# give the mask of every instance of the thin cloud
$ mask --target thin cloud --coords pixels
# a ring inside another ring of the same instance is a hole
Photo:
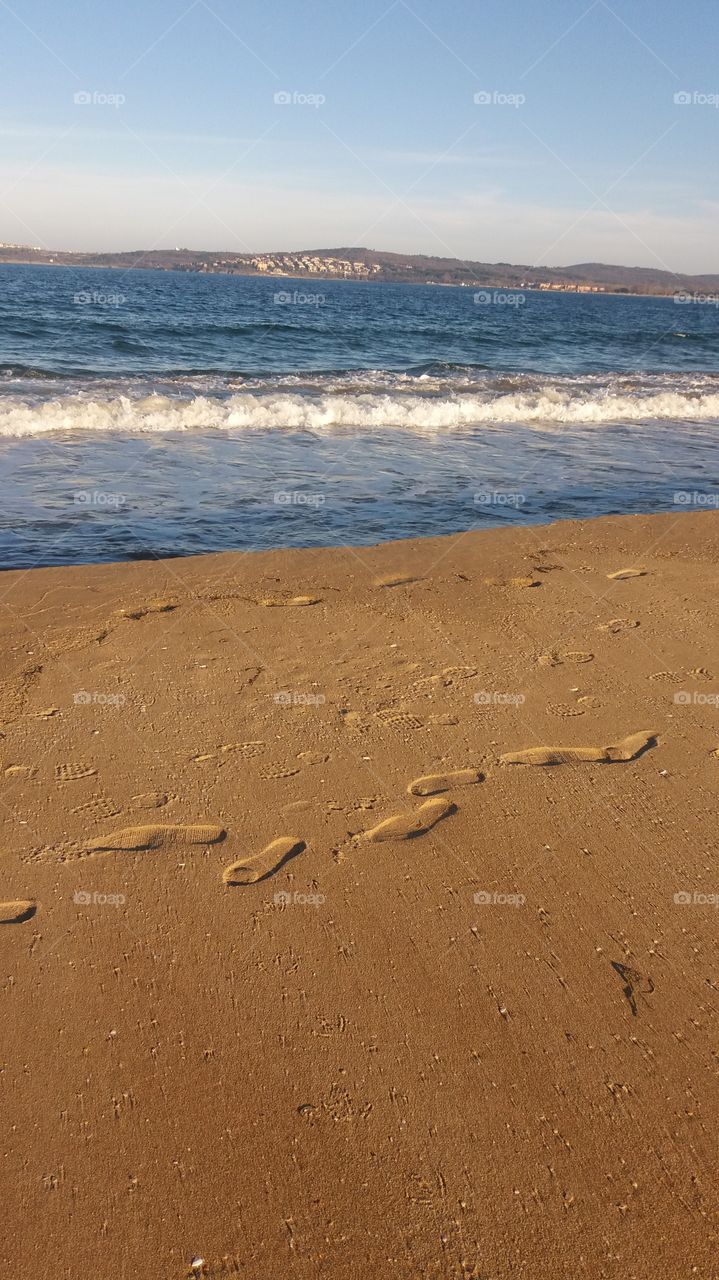
[[[386,191],[357,176],[349,200],[347,183],[323,174],[320,182],[307,175],[303,184],[274,166],[261,174],[244,173],[220,183],[204,206],[199,200],[207,186],[207,174],[184,174],[182,183],[159,171],[132,176],[48,165],[37,169],[13,190],[1,207],[5,239],[28,240],[22,224],[35,228],[33,242],[79,250],[145,248],[156,241],[168,248],[178,244],[218,252],[361,244],[396,252],[420,253],[474,260],[557,265],[596,260],[656,267],[655,252],[675,271],[701,273],[719,269],[716,254],[716,204],[705,200],[680,213],[657,213],[648,202],[616,202],[619,218],[604,208],[591,208],[591,201],[521,202],[496,184],[484,183],[472,193],[414,190],[406,203],[394,208]],[[0,174],[0,199],[14,176],[6,166]],[[287,232],[287,205],[292,204],[292,235]],[[174,227],[170,243],[163,233],[171,221]]]
[[[199,133],[147,130],[137,130],[138,136],[150,143],[163,144],[235,146],[246,146],[254,139],[247,137]],[[32,139],[47,141],[67,135],[67,129],[45,125],[17,125],[0,122],[0,138],[25,140]],[[89,140],[106,141],[111,140],[115,142],[122,137],[122,129],[93,128],[79,126],[72,129],[73,139],[83,138]]]

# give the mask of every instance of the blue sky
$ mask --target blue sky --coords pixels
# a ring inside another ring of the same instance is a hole
[[[719,7],[714,0],[517,0],[366,0],[361,4],[331,0],[78,0],[65,7],[52,0],[0,0],[0,240],[63,248],[188,247],[238,250],[354,245],[479,259],[552,265],[597,260],[689,271],[719,271],[717,145],[719,130]]]

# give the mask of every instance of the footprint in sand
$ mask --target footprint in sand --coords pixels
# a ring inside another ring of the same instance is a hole
[[[607,574],[607,579],[616,581],[645,576],[647,571],[643,569],[627,568]]]
[[[224,839],[226,833],[225,828],[212,824],[200,825],[152,825],[124,828],[86,842],[85,849],[92,852],[139,851],[179,845],[207,845],[216,843]]]
[[[431,682],[442,687],[451,688],[468,679],[474,678],[478,673],[477,668],[468,666],[452,666],[443,669],[441,673],[430,678]]]
[[[71,814],[80,814],[98,820],[108,820],[118,815],[122,810],[102,793],[90,796],[88,800],[71,809]]]
[[[448,772],[421,776],[410,783],[407,789],[409,794],[419,796],[432,796],[459,787],[480,783],[483,779],[484,775],[476,769],[465,769]]]
[[[313,807],[309,799],[301,799],[300,800],[288,802],[287,804],[283,805],[281,810],[283,814],[291,814],[308,811]]]
[[[320,598],[311,596],[297,596],[292,598],[272,597],[263,597],[258,599],[256,603],[265,607],[304,607],[316,604],[320,602]]]
[[[552,714],[562,717],[577,717],[585,714],[586,707],[570,704],[550,704],[547,705],[547,710]]]
[[[623,631],[636,628],[640,626],[640,621],[627,618],[617,618],[611,620],[607,623],[599,626],[597,630],[611,634],[618,634]]]
[[[32,765],[26,765],[15,764],[6,766],[3,772],[5,777],[12,778],[23,778],[27,780],[31,780],[36,777],[38,770],[36,766]]]
[[[587,651],[553,651],[538,658],[538,664],[542,666],[553,666],[560,665],[564,663],[587,663],[594,660],[594,654]]]
[[[81,762],[72,762],[55,765],[55,779],[59,782],[74,781],[95,775],[97,771],[95,767]]]
[[[567,763],[584,762],[601,763],[626,762],[635,759],[647,749],[656,744],[656,734],[643,731],[628,736],[618,743],[603,747],[536,747],[522,751],[504,754],[500,758],[501,764],[553,765]]]
[[[373,582],[373,586],[379,588],[389,588],[411,584],[425,579],[412,575],[389,575],[384,577],[376,578]]]
[[[21,855],[21,861],[26,864],[55,864],[60,865],[69,864],[86,859],[93,855],[78,841],[68,840],[55,845],[34,848]]]
[[[164,807],[176,800],[177,796],[172,793],[161,792],[157,791],[152,791],[132,796],[130,803],[128,807],[134,810],[151,810]]]
[[[459,684],[463,681],[475,677],[478,673],[477,668],[466,666],[452,666],[444,669],[439,673],[417,679],[412,683],[411,688],[413,692],[418,694],[433,693],[440,687],[451,688]]]
[[[296,775],[300,772],[300,768],[285,765],[281,763],[270,763],[260,770],[259,777],[263,780],[279,780],[291,777]]]
[[[18,924],[26,922],[34,916],[37,910],[37,905],[34,901],[26,900],[15,900],[17,901],[0,902],[0,924]]]
[[[173,600],[166,600],[162,599],[131,609],[120,609],[115,616],[129,620],[139,620],[150,614],[163,613],[167,613],[173,611],[179,607],[178,602]]]
[[[42,665],[34,664],[27,664],[10,677],[0,680],[0,718],[4,724],[8,724],[18,719],[25,711],[26,703],[34,685],[42,672]]]
[[[237,753],[244,758],[253,758],[263,753],[267,748],[267,743],[263,741],[260,740],[238,743],[225,744],[220,747],[220,751],[225,754],[233,753]]]
[[[415,730],[423,728],[423,722],[410,713],[396,710],[389,708],[375,713],[375,719],[384,724],[388,724],[395,727]]]
[[[294,837],[280,837],[271,842],[263,851],[253,857],[238,860],[225,868],[222,876],[224,883],[231,886],[255,884],[271,876],[288,861],[303,852],[306,847],[305,841]]]
[[[310,766],[320,765],[328,762],[330,758],[329,754],[323,751],[307,750],[298,753],[298,759],[302,761],[303,765]]]
[[[433,695],[443,683],[441,675],[433,675],[431,676],[421,677],[413,681],[410,685],[410,690],[412,694],[416,696]]]
[[[190,757],[192,762],[204,762],[218,759],[218,754],[226,756],[235,753],[246,759],[256,757],[267,749],[267,743],[260,741],[255,742],[222,744],[212,751],[198,753]]]
[[[416,810],[402,813],[386,819],[377,826],[363,833],[361,839],[366,841],[377,842],[388,840],[410,839],[424,834],[431,830],[438,822],[456,811],[456,806],[450,802],[440,799],[433,799],[427,801]]]

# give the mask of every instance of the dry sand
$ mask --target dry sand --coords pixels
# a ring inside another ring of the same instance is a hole
[[[682,514],[520,528],[354,549],[238,555],[2,574],[1,783],[5,835],[0,892],[3,1275],[30,1280],[178,1280],[242,1275],[250,1280],[581,1280],[711,1280],[717,1273],[717,913],[716,790],[719,773],[719,659],[716,654],[719,514]]]

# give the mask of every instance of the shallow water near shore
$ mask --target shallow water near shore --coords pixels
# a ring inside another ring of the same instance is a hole
[[[606,514],[712,509],[719,503],[716,445],[707,427],[685,425],[679,441],[671,424],[577,428],[560,434],[511,424],[425,439],[392,429],[321,437],[309,432],[199,433],[145,437],[111,434],[98,438],[77,433],[5,444],[2,469],[7,479],[0,522],[0,562],[3,568],[195,554],[220,549],[361,544],[454,532],[508,523],[536,524],[558,519]]]

